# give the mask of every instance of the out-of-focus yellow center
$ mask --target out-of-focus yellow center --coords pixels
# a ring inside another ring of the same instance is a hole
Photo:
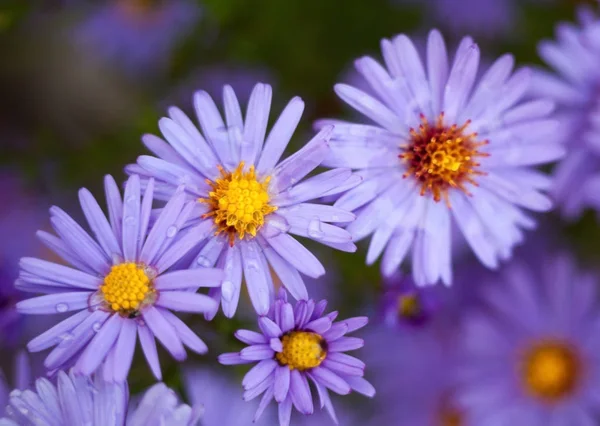
[[[136,264],[130,262],[112,266],[110,273],[104,279],[104,283],[100,289],[105,300],[112,311],[124,314],[129,314],[137,310],[141,304],[148,302],[155,296],[155,291],[152,286],[150,279],[143,268]]]
[[[399,296],[398,301],[398,314],[403,318],[409,318],[407,319],[418,317],[421,313],[422,309],[420,301],[417,293],[410,293]]]
[[[547,402],[554,402],[564,398],[574,391],[581,377],[581,363],[577,354],[571,346],[563,342],[548,341],[533,345],[525,354],[524,364],[522,379],[528,393]]]
[[[465,133],[466,128],[470,125],[470,119],[461,126],[454,124],[450,126],[444,125],[444,116],[442,112],[435,123],[429,123],[426,117],[421,116],[422,123],[418,130],[410,129],[410,140],[408,144],[401,146],[403,152],[398,156],[407,163],[408,169],[404,175],[405,178],[411,176],[417,179],[421,186],[420,195],[432,194],[434,200],[438,202],[443,198],[449,206],[448,190],[452,188],[456,188],[468,194],[469,193],[465,186],[466,182],[477,186],[473,176],[486,174],[476,169],[481,165],[476,161],[476,157],[486,157],[490,154],[480,152],[479,148],[486,145],[488,141],[477,142],[477,133]]]
[[[449,409],[442,411],[440,417],[440,426],[462,426],[463,422],[462,416],[460,412],[456,410]]]
[[[272,177],[268,176],[259,182],[255,173],[254,166],[250,167],[248,171],[244,172],[244,162],[241,162],[233,173],[227,172],[219,166],[221,177],[213,181],[206,181],[213,187],[208,199],[202,198],[198,200],[210,205],[211,211],[202,217],[213,217],[217,228],[216,234],[225,233],[229,235],[230,246],[234,244],[236,235],[241,241],[244,237],[249,238],[255,237],[257,232],[264,223],[264,217],[278,209],[269,204],[268,185]]]
[[[305,370],[317,367],[326,358],[327,352],[324,346],[324,339],[319,335],[315,333],[302,331],[293,331],[283,336],[282,339],[283,348],[282,352],[276,353],[276,359],[283,365],[287,365],[291,370],[296,369],[301,370]]]

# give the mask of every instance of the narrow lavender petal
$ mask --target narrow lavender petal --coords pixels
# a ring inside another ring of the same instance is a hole
[[[289,233],[311,239],[318,242],[323,243],[344,244],[352,242],[352,236],[347,230],[331,224],[321,222],[316,218],[308,218],[295,216],[291,216],[286,219],[290,226]]]
[[[183,321],[171,312],[167,310],[159,309],[162,314],[173,327],[181,339],[182,343],[193,351],[199,354],[204,354],[208,352],[208,347]]]
[[[277,213],[285,217],[290,216],[309,217],[316,218],[322,222],[327,222],[344,223],[351,222],[355,219],[355,215],[348,210],[327,205],[305,203],[301,203],[290,207],[278,208]]]
[[[202,313],[216,309],[218,309],[218,303],[207,295],[196,293],[192,293],[188,291],[164,291],[160,293],[155,305],[175,311],[182,312]]]
[[[307,374],[324,386],[336,393],[340,395],[346,395],[350,393],[351,389],[349,384],[343,379],[336,374],[329,370],[321,367],[317,367],[309,371]]]
[[[388,277],[395,273],[406,256],[414,240],[414,230],[402,232],[393,235],[385,250],[382,260],[381,265],[382,274]]]
[[[236,311],[240,297],[242,278],[242,262],[241,253],[239,247],[235,246],[233,247],[228,247],[224,257],[222,266],[225,272],[225,276],[221,286],[221,304],[224,315],[229,318],[233,317]]]
[[[102,279],[96,276],[65,266],[35,258],[24,257],[20,260],[19,265],[22,270],[35,275],[54,281],[60,284],[82,289],[97,290],[102,284]]]
[[[218,360],[220,364],[227,365],[232,365],[245,364],[253,362],[253,361],[242,359],[240,354],[238,353],[226,353],[218,356]]]
[[[255,164],[261,151],[265,137],[269,114],[271,105],[272,89],[270,85],[257,83],[252,91],[247,108],[244,128],[243,133],[243,141],[241,153],[241,160],[247,162],[247,164]]]
[[[158,157],[168,162],[181,166],[187,166],[187,164],[183,158],[166,142],[162,139],[157,136],[150,134],[144,134],[141,139],[143,144],[153,153]]]
[[[285,287],[295,299],[299,300],[308,299],[308,293],[304,282],[297,269],[279,255],[266,242],[265,244],[264,253],[270,265]]]
[[[292,186],[286,191],[275,196],[272,201],[275,206],[284,207],[300,203],[320,197],[325,193],[343,184],[353,174],[350,169],[341,168],[327,171],[311,177],[296,185]]]
[[[328,348],[330,352],[342,352],[354,350],[358,349],[364,346],[364,340],[359,338],[353,337],[343,337],[339,339],[329,343]]]
[[[267,239],[267,241],[280,256],[287,261],[299,271],[304,274],[313,278],[317,278],[324,274],[325,270],[323,266],[315,256],[299,242],[289,235],[285,234],[281,234],[274,237]]]
[[[96,272],[101,274],[107,271],[109,260],[100,247],[74,220],[63,211],[56,207],[51,207],[51,217],[50,221],[53,227],[61,238],[72,250],[76,250],[80,258],[90,267]]]
[[[136,253],[140,253],[146,238],[148,231],[150,222],[150,218],[152,213],[152,207],[154,194],[154,190],[155,182],[153,178],[150,178],[147,183],[145,188],[143,197],[140,209],[139,231],[137,245],[136,249]]]
[[[102,376],[103,380],[111,382],[115,382],[115,367],[117,363],[116,358],[116,342],[108,352],[103,363],[100,368],[96,371],[95,375]],[[76,370],[78,367],[77,363],[74,368]]]
[[[367,56],[355,60],[354,65],[357,71],[361,74],[380,100],[381,100],[392,110],[396,113],[405,109],[406,102],[403,96],[399,96],[401,86],[398,79],[393,79],[382,65],[374,59]]]
[[[267,359],[259,362],[251,369],[247,372],[242,381],[242,385],[245,389],[252,388],[267,379],[267,377],[273,374],[273,372],[278,365],[276,361],[272,359]]]
[[[268,342],[268,339],[264,335],[250,330],[240,329],[235,332],[235,337],[242,342],[249,345],[260,344],[264,344]]]
[[[440,114],[443,101],[444,87],[446,83],[448,75],[448,57],[445,43],[440,31],[433,30],[429,33],[427,45],[427,59],[428,75],[432,99],[432,112],[435,117]]]
[[[419,107],[417,108],[427,116],[431,115],[430,102],[431,96],[428,83],[420,56],[410,38],[403,34],[401,34],[393,38],[393,42],[396,47],[399,60],[401,66],[405,77],[406,84],[412,95],[410,101]]]
[[[368,317],[364,316],[360,317],[355,317],[343,320],[338,323],[346,324],[348,328],[347,333],[350,333],[357,330],[362,328],[368,324]]]
[[[113,232],[118,241],[121,241],[122,235],[122,231],[121,227],[122,225],[123,203],[119,189],[113,177],[109,175],[105,175],[104,181],[106,201],[109,214],[109,218]]]
[[[258,175],[268,174],[276,165],[288,144],[299,122],[304,110],[304,103],[300,97],[295,97],[290,100],[273,126],[267,138],[258,162],[257,171]]]
[[[360,376],[364,374],[364,369],[342,363],[332,360],[329,357],[322,362],[321,366],[330,370],[344,378],[347,382],[349,376]]]
[[[304,326],[305,329],[311,330],[318,334],[322,334],[327,332],[332,326],[332,321],[327,317],[321,317],[321,318],[311,321]]]
[[[179,270],[160,275],[154,279],[153,283],[155,288],[160,291],[173,290],[181,290],[202,287],[219,287],[224,276],[224,270],[213,268],[202,268],[200,269]]]
[[[27,349],[31,352],[39,352],[55,345],[62,341],[61,337],[72,330],[91,314],[88,310],[83,310],[69,317],[58,323],[48,330],[32,339],[27,345]]]
[[[272,350],[275,352],[279,353],[283,351],[283,345],[280,339],[278,338],[271,338],[269,342],[269,344]]]
[[[279,403],[283,402],[287,397],[290,386],[290,376],[291,378],[290,369],[286,366],[278,366],[275,371],[274,376],[274,396],[275,400]]]
[[[221,156],[227,158],[224,165],[230,170],[236,167],[240,161],[241,149],[241,141],[242,137],[241,133],[244,126],[242,114],[238,100],[232,87],[226,84],[223,89],[223,99],[227,129],[227,139],[226,146],[220,147]]]
[[[52,350],[46,358],[44,362],[45,367],[49,370],[53,370],[64,364],[68,361],[84,347],[96,333],[95,328],[102,325],[111,314],[100,310],[97,310],[88,315],[80,324],[62,337],[62,342]]]
[[[227,156],[223,157],[220,152],[220,147],[224,145],[223,141],[226,137],[226,129],[220,114],[212,98],[205,91],[199,91],[194,94],[194,107],[203,132],[206,137],[206,142],[200,133],[187,116],[178,110],[179,119],[177,120],[186,130],[196,144],[200,143],[205,151],[211,146],[221,158],[221,162],[226,163],[228,159]],[[210,164],[215,165],[218,161],[210,149],[210,154],[202,164],[208,174],[210,171]],[[198,152],[196,155],[204,157],[203,153]]]
[[[145,242],[139,257],[143,261],[148,264],[152,265],[157,257],[160,255],[159,250],[164,241],[169,227],[171,227],[176,220],[183,207],[185,199],[185,195],[182,191],[178,191],[167,204],[161,212],[159,217],[152,228]]]
[[[293,309],[291,304],[287,303],[282,306],[281,313],[281,329],[284,334],[291,330],[295,327],[295,322]]]
[[[270,338],[275,337],[280,337],[283,333],[280,327],[274,321],[267,317],[260,317],[258,321],[259,326],[261,330],[266,336]]]
[[[255,241],[245,241],[241,246],[241,253],[244,275],[249,295],[256,312],[260,315],[266,315],[269,309],[269,282],[266,276],[267,271],[262,268],[262,261],[261,257],[264,257]]]
[[[308,382],[305,375],[296,369],[291,371],[290,388],[289,394],[291,395],[294,406],[303,414],[308,415],[312,414],[314,409],[313,406],[312,397]]]
[[[132,262],[136,261],[138,256],[138,240],[140,224],[140,211],[141,207],[140,192],[140,183],[139,176],[133,174],[127,181],[125,186],[123,210],[122,237],[122,241],[123,253],[125,261]]]
[[[328,142],[332,132],[332,127],[325,127],[316,135],[301,149],[280,163],[274,170],[272,174],[273,180],[271,181],[270,188],[273,193],[280,193],[296,183],[321,164],[329,152]]]
[[[107,219],[98,203],[91,193],[87,189],[83,188],[79,191],[79,198],[82,209],[87,221],[97,240],[100,245],[109,259],[115,254],[123,255],[122,254],[121,248],[115,235]]]
[[[118,315],[112,315],[103,325],[91,341],[87,346],[78,360],[79,372],[86,375],[91,375],[104,360],[108,352],[116,341],[118,337],[124,322],[128,320],[122,318]]]
[[[361,394],[371,398],[375,396],[376,391],[372,384],[362,377],[354,376],[345,377],[345,379],[353,390]]]
[[[181,340],[173,327],[164,317],[156,307],[148,306],[142,311],[142,315],[147,325],[156,338],[160,341],[165,348],[176,360],[181,361],[185,360],[187,356]]]
[[[344,353],[336,352],[330,352],[327,356],[328,360],[332,361],[352,367],[363,371],[366,367],[365,363],[357,358]]]
[[[365,205],[375,199],[380,194],[387,190],[389,187],[397,182],[396,177],[394,173],[389,173],[369,178],[359,185],[344,194],[335,202],[334,207],[344,210],[353,211]]]
[[[60,257],[69,263],[77,269],[86,273],[94,275],[96,274],[94,270],[85,264],[74,251],[70,248],[59,238],[45,231],[37,231],[36,235],[44,245],[54,252]]]
[[[138,326],[138,331],[140,342],[141,347],[147,362],[153,374],[158,381],[162,380],[162,374],[160,365],[158,355],[156,344],[154,336],[148,327],[144,325]]]
[[[88,301],[91,293],[82,291],[80,292],[66,292],[62,293],[45,295],[21,301],[16,304],[16,308],[19,313],[26,314],[52,314],[68,312],[75,310],[83,309],[88,307]]]
[[[471,44],[464,53],[457,51],[456,58],[449,75],[444,94],[444,102],[443,111],[448,122],[455,122],[460,111],[467,99],[475,80],[480,57],[480,52],[477,44]]]
[[[274,353],[270,346],[266,344],[262,344],[258,345],[255,345],[244,348],[240,353],[241,358],[248,361],[259,361],[271,358],[273,359]]]
[[[292,404],[291,396],[289,395],[284,401],[279,404],[278,411],[278,417],[280,426],[289,426],[291,418]]]
[[[253,422],[257,422],[266,408],[273,398],[273,386],[270,386],[265,392],[257,409],[255,415],[253,419]]]
[[[225,238],[222,236],[212,236],[200,251],[194,262],[195,263],[194,267],[211,267],[215,265],[227,243]],[[207,222],[212,222],[214,223],[211,219],[207,219]]]
[[[135,322],[131,320],[124,321],[114,349],[118,362],[116,362],[113,370],[114,372],[113,379],[118,382],[124,382],[128,375],[134,355],[137,337],[137,326]]]
[[[261,382],[257,383],[254,387],[251,387],[244,391],[243,396],[243,401],[250,401],[254,399],[267,390],[273,386],[273,376],[269,376]]]
[[[203,196],[207,194],[209,187],[207,183],[201,179],[201,175],[190,167],[185,167],[154,157],[142,155],[138,157],[137,161],[139,165],[148,171],[148,173],[157,179],[176,187],[184,184],[187,193],[196,197]]]
[[[347,333],[348,331],[348,326],[341,322],[333,324],[331,328],[324,333],[322,335],[323,338],[328,341],[332,341],[337,339],[341,337]]]
[[[336,425],[339,424],[333,405],[330,398],[328,390],[322,385],[311,377],[319,395],[320,402],[321,408],[325,407],[333,421]]]
[[[177,241],[164,251],[156,261],[156,267],[159,272],[165,271],[188,253],[202,241],[211,236],[213,228],[212,219],[201,221],[198,225],[186,229],[183,237]],[[212,238],[212,240],[216,240],[216,238]]]

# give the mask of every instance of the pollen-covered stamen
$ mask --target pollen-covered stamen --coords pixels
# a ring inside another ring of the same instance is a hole
[[[466,182],[477,186],[473,176],[486,174],[476,169],[481,165],[477,161],[477,157],[485,157],[490,155],[479,151],[481,147],[487,145],[488,141],[477,141],[477,133],[465,133],[471,121],[467,121],[461,126],[454,124],[450,126],[444,125],[444,116],[442,112],[435,123],[429,123],[426,117],[421,115],[422,123],[417,130],[410,128],[410,140],[408,144],[400,147],[405,151],[398,156],[407,163],[408,167],[404,177],[414,176],[419,182],[421,187],[420,194],[424,195],[431,193],[435,201],[439,202],[443,197],[449,206],[448,192],[450,188],[457,188],[468,194],[469,193],[465,186]]]
[[[100,289],[108,308],[113,311],[126,315],[136,312],[145,304],[153,303],[156,297],[156,292],[145,268],[134,263],[129,262],[112,266],[111,270],[108,275],[104,278],[104,282]]]
[[[582,374],[581,361],[575,350],[567,342],[551,341],[546,341],[534,345],[526,352],[521,373],[522,381],[527,392],[532,395],[547,402],[555,402],[572,394],[580,381]]]
[[[230,244],[233,245],[236,236],[240,239],[254,237],[264,222],[264,217],[278,209],[269,203],[268,185],[272,177],[268,176],[259,182],[255,173],[254,166],[250,167],[248,171],[244,172],[244,162],[241,162],[233,173],[226,172],[222,167],[218,166],[221,176],[214,181],[206,180],[213,190],[209,194],[209,198],[200,198],[199,201],[209,204],[211,211],[202,218],[213,217],[217,228],[216,234],[225,233],[229,235]]]
[[[319,335],[313,332],[299,331],[292,331],[281,338],[283,349],[281,352],[276,353],[275,357],[280,364],[288,366],[290,370],[296,369],[301,371],[317,367],[326,358],[327,352],[325,345],[325,340]]]

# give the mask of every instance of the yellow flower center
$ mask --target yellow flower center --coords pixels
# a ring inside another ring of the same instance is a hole
[[[292,331],[282,337],[283,350],[275,355],[277,360],[283,365],[287,365],[290,370],[297,369],[300,371],[318,367],[325,358],[327,354],[324,339],[319,335],[315,333],[302,331]]]
[[[138,265],[130,262],[112,266],[110,273],[104,279],[104,283],[100,288],[102,294],[105,300],[112,311],[127,315],[133,313],[139,309],[141,305],[154,302],[156,295],[150,279],[145,271],[145,269]]]
[[[461,426],[463,423],[463,417],[461,413],[457,410],[450,408],[445,408],[440,414],[440,426]]]
[[[398,314],[403,318],[407,318],[409,319],[418,317],[422,312],[422,307],[418,295],[415,293],[404,294],[398,297]]]
[[[408,169],[404,177],[414,176],[419,182],[421,186],[421,196],[430,192],[437,203],[443,198],[449,206],[448,190],[452,188],[457,188],[468,194],[465,183],[476,185],[473,175],[486,175],[477,169],[480,165],[476,160],[477,157],[486,157],[490,154],[479,152],[479,148],[488,144],[487,140],[480,142],[476,141],[477,133],[466,134],[465,130],[470,125],[470,119],[460,127],[455,124],[448,126],[444,124],[444,116],[442,112],[434,124],[429,122],[422,114],[421,119],[422,123],[418,130],[410,129],[411,138],[409,143],[400,147],[405,151],[398,156],[407,163]]]
[[[229,235],[230,246],[234,244],[236,235],[241,241],[244,237],[249,238],[255,237],[257,232],[264,223],[264,217],[278,209],[269,203],[268,185],[271,179],[270,175],[259,182],[255,173],[254,166],[250,167],[248,171],[244,172],[244,162],[241,162],[233,173],[226,172],[222,167],[218,167],[222,177],[213,181],[206,181],[213,187],[208,199],[202,198],[198,200],[210,205],[211,211],[202,217],[213,217],[217,228],[216,234],[225,233]]]
[[[548,341],[534,345],[526,352],[523,366],[522,379],[528,393],[547,402],[555,402],[571,394],[578,384],[581,377],[581,362],[577,354],[569,344],[562,342]]]

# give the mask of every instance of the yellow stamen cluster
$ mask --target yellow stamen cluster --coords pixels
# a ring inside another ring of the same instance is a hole
[[[440,415],[440,426],[461,426],[463,423],[463,415],[457,410],[451,408],[447,408],[442,411]]]
[[[296,369],[301,371],[317,367],[326,358],[327,352],[324,346],[325,342],[321,336],[315,333],[302,331],[292,331],[282,337],[283,351],[276,354],[276,358],[280,364],[288,366],[290,370]]]
[[[241,162],[233,173],[226,172],[223,168],[219,166],[221,177],[213,182],[207,179],[207,183],[213,187],[208,199],[202,198],[198,200],[210,205],[211,211],[202,217],[213,217],[217,228],[216,234],[225,233],[229,235],[230,246],[234,244],[236,235],[241,241],[244,237],[249,238],[255,237],[257,232],[264,223],[264,217],[278,209],[269,203],[268,185],[271,179],[270,175],[259,183],[253,165],[244,173],[244,162]]]
[[[112,266],[110,273],[104,279],[104,283],[100,288],[102,294],[105,300],[112,311],[124,314],[129,314],[137,310],[141,304],[149,300],[155,293],[150,280],[144,269],[138,265],[130,262]]]
[[[487,145],[488,141],[476,142],[477,133],[466,134],[465,130],[470,125],[470,119],[460,127],[455,124],[448,127],[444,123],[444,116],[442,112],[435,123],[430,123],[422,114],[421,119],[422,123],[418,130],[410,129],[411,138],[408,144],[400,147],[405,151],[398,156],[407,163],[408,169],[404,177],[414,176],[421,185],[420,195],[431,193],[437,203],[443,198],[450,207],[448,192],[451,188],[457,188],[468,194],[469,193],[465,186],[466,182],[477,186],[473,176],[486,174],[476,169],[481,165],[476,161],[476,157],[486,157],[490,154],[479,152],[480,147]]]
[[[528,393],[547,402],[556,402],[573,393],[581,378],[581,362],[577,354],[569,344],[556,341],[545,341],[532,346],[525,354],[522,375],[522,380]]]
[[[398,313],[401,317],[406,318],[414,318],[419,316],[422,312],[422,307],[417,293],[407,293],[399,296],[398,301]]]

